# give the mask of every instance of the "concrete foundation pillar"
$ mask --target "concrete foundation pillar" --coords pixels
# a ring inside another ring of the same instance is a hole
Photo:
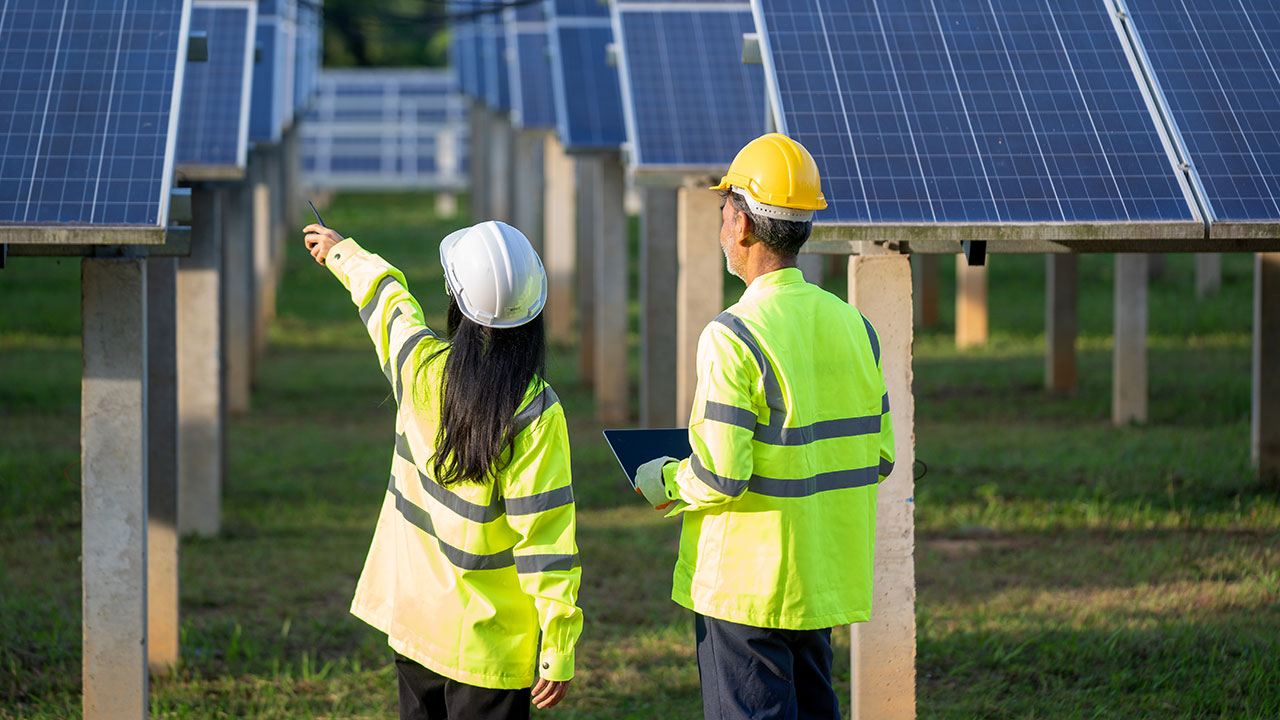
[[[148,419],[147,396],[147,261],[142,259],[84,259],[81,268],[83,366],[81,416],[82,525],[82,707],[85,720],[145,719],[148,712],[147,569],[147,491]]]
[[[1198,253],[1196,257],[1195,272],[1196,292],[1197,298],[1204,298],[1217,295],[1221,287],[1221,255],[1217,253]]]
[[[1254,287],[1254,333],[1253,344],[1251,424],[1251,456],[1262,480],[1273,488],[1280,487],[1280,253],[1258,253],[1255,260]]]
[[[471,100],[470,105],[469,120],[470,124],[468,137],[469,145],[469,200],[472,220],[473,224],[490,218],[488,174],[489,167],[488,148],[489,139],[488,128],[488,110],[480,101]]]
[[[486,202],[488,216],[485,220],[495,220],[510,223],[512,219],[511,214],[511,200],[513,168],[513,132],[508,113],[490,110],[488,114],[488,147],[486,153],[489,165],[487,176],[488,198]]]
[[[168,673],[179,661],[179,582],[178,569],[179,547],[177,521],[178,510],[176,356],[176,282],[177,262],[176,258],[149,258],[147,264],[147,560],[148,663],[152,673]]]
[[[678,413],[676,404],[677,306],[678,265],[677,242],[678,191],[674,189],[650,187],[642,190],[640,258],[640,425],[644,427],[671,427],[676,425]]]
[[[987,266],[970,266],[963,254],[957,254],[956,259],[957,295],[956,300],[955,325],[956,347],[961,349],[984,346],[988,341]]]
[[[514,163],[515,167],[511,196],[512,208],[512,224],[524,233],[540,256],[545,255],[544,232],[544,207],[545,173],[543,155],[546,131],[536,130],[520,130],[515,133]]]
[[[227,411],[232,414],[244,414],[250,410],[254,343],[254,294],[255,290],[253,252],[254,227],[253,222],[253,189],[247,182],[227,185],[222,204],[222,295],[223,301],[225,376]]]
[[[1053,394],[1069,394],[1075,390],[1077,378],[1076,354],[1075,347],[1077,332],[1077,279],[1078,257],[1070,254],[1048,254],[1046,260],[1046,389]]]
[[[597,180],[596,207],[593,216],[596,224],[593,280],[595,284],[594,322],[595,326],[594,390],[597,419],[604,424],[613,425],[624,423],[629,419],[628,326],[628,219],[624,208],[625,174],[620,153],[615,151],[595,154],[590,161],[594,167],[592,174]]]
[[[184,535],[214,536],[219,532],[221,491],[223,482],[223,426],[220,295],[221,257],[221,194],[197,184],[192,191],[192,218],[191,255],[178,261],[177,296],[178,414],[179,438],[179,530]]]
[[[679,273],[677,281],[676,423],[679,427],[688,424],[697,383],[696,366],[697,343],[703,328],[724,309],[724,255],[719,243],[719,235],[722,219],[718,193],[705,189],[705,184],[690,183],[678,191],[677,232],[677,250],[679,262]]]
[[[932,329],[937,327],[939,322],[939,300],[940,296],[939,283],[939,259],[937,255],[927,254],[916,254],[911,256],[912,278],[915,300],[915,311],[914,322],[917,327]]]
[[[1115,425],[1146,422],[1147,416],[1148,384],[1147,380],[1148,254],[1116,254],[1115,259],[1113,382],[1112,403],[1112,420]]]
[[[296,122],[283,132],[281,147],[281,171],[283,190],[282,212],[283,216],[282,230],[284,239],[300,235],[299,229],[306,223],[302,223],[304,203],[302,199],[301,174],[301,152],[298,123]]]
[[[797,268],[801,270],[803,276],[807,282],[821,286],[823,283],[825,271],[826,256],[821,254],[812,254],[804,253],[797,256]]]
[[[545,250],[543,259],[548,278],[548,299],[545,311],[547,335],[552,342],[567,344],[572,342],[573,334],[576,227],[576,183],[574,162],[566,154],[554,133],[547,133],[544,142],[545,201],[544,219],[545,227],[543,243]]]
[[[577,198],[576,213],[576,277],[579,356],[579,382],[587,386],[594,386],[596,332],[595,311],[596,301],[594,276],[597,220],[594,215],[601,204],[598,198],[599,190],[596,165],[589,156],[579,155],[573,157]]]
[[[268,327],[274,315],[275,294],[272,264],[273,251],[272,208],[275,198],[270,180],[270,151],[257,147],[251,154],[250,165],[250,183],[252,188],[253,256],[254,307],[253,342],[254,371],[250,376],[256,376],[256,366],[266,351]]]
[[[877,503],[876,546],[873,574],[873,611],[870,621],[852,625],[851,664],[851,717],[855,720],[907,720],[915,717],[915,643],[914,512],[914,400],[912,392],[912,356],[913,324],[911,270],[907,256],[894,253],[857,255],[849,261],[849,300],[876,326],[894,426],[896,452],[894,471],[880,484]],[[871,243],[863,243],[863,253],[884,253]]]

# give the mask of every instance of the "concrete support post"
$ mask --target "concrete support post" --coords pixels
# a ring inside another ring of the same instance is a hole
[[[488,131],[489,145],[487,151],[489,166],[487,173],[488,198],[487,202],[488,216],[484,220],[496,220],[511,223],[511,200],[513,168],[513,132],[508,113],[490,110],[488,116]]]
[[[221,262],[220,195],[203,185],[193,186],[191,255],[178,261],[177,296],[178,415],[179,431],[179,530],[184,535],[215,536],[220,528],[220,504],[223,479],[223,421],[221,348],[220,287]]]
[[[281,147],[283,198],[282,206],[283,216],[282,231],[285,239],[299,234],[300,222],[303,210],[302,205],[300,129],[296,121],[283,134]]]
[[[261,359],[266,350],[268,326],[274,316],[275,298],[272,265],[273,244],[272,222],[274,198],[272,185],[270,181],[270,151],[259,147],[252,152],[250,163],[250,174],[252,190],[253,254],[254,309],[253,342],[254,368]]]
[[[512,223],[524,233],[540,256],[545,256],[544,229],[543,213],[544,209],[545,172],[543,154],[546,132],[538,130],[520,130],[515,132],[515,172],[511,195],[512,209]]]
[[[904,720],[915,718],[915,642],[914,513],[914,412],[912,355],[913,327],[911,270],[907,256],[888,253],[870,243],[863,243],[864,254],[852,258],[849,264],[849,300],[876,326],[895,433],[895,467],[879,488],[877,504],[876,545],[873,574],[874,610],[870,621],[851,626],[851,719]]]
[[[1147,418],[1148,385],[1147,380],[1148,254],[1115,254],[1113,383],[1112,402],[1112,420],[1114,425],[1124,425],[1133,422],[1145,422]]]
[[[147,261],[140,259],[84,259],[81,268],[83,369],[81,415],[82,523],[82,703],[84,720],[114,720],[148,716],[147,569],[147,465],[148,461],[147,354]]]
[[[544,264],[548,277],[548,299],[545,311],[547,335],[552,342],[567,344],[572,342],[573,334],[576,225],[576,185],[574,161],[566,155],[555,133],[548,133],[545,138],[544,155],[545,188],[544,197]]]
[[[702,331],[724,308],[724,256],[718,240],[722,219],[718,194],[705,188],[705,184],[690,183],[678,190],[677,231],[677,246],[679,274],[677,280],[676,423],[679,427],[688,424],[697,383],[696,358],[698,340]]]
[[[595,313],[596,302],[594,277],[596,240],[594,234],[598,226],[594,215],[600,206],[597,166],[590,156],[578,155],[573,157],[577,198],[576,213],[576,278],[579,355],[579,382],[586,386],[594,386],[596,330]]]
[[[932,329],[939,326],[939,300],[940,296],[939,259],[937,255],[927,254],[916,254],[911,256],[912,277],[915,299],[915,311],[914,322],[917,327]]]
[[[595,286],[594,394],[597,420],[607,425],[621,424],[629,419],[628,326],[628,218],[624,207],[625,173],[620,152],[614,151],[595,154],[591,161],[594,167],[593,174],[598,180],[594,218],[596,224],[593,279]]]
[[[1078,256],[1070,254],[1048,254],[1046,258],[1046,365],[1045,369],[1046,389],[1053,394],[1069,394],[1075,390],[1077,378],[1076,351],[1077,321],[1077,300],[1078,284],[1077,280]]]
[[[673,427],[677,421],[677,343],[676,338],[678,254],[676,249],[678,190],[652,187],[643,189],[640,230],[641,234],[640,247],[640,426],[645,427]]]
[[[253,190],[249,184],[236,183],[227,186],[223,196],[222,211],[222,298],[225,339],[224,348],[226,375],[225,379],[227,411],[232,414],[246,414],[250,408],[251,397],[254,339],[254,282],[253,243],[254,234],[253,215]]]
[[[1280,253],[1258,253],[1255,260],[1254,287],[1254,324],[1252,378],[1251,430],[1251,456],[1262,481],[1273,488],[1280,487]]]
[[[984,346],[988,339],[988,295],[987,266],[970,266],[963,254],[957,254],[956,259],[956,298],[955,327],[956,347],[961,349]]]
[[[1195,273],[1196,291],[1197,298],[1204,298],[1217,295],[1221,287],[1221,255],[1217,253],[1198,253],[1196,257]]]
[[[479,222],[490,217],[489,205],[488,156],[488,109],[480,102],[473,99],[470,103],[468,139],[469,143],[469,199],[472,222]]]
[[[177,262],[176,258],[152,258],[147,261],[147,487],[147,576],[148,662],[152,673],[165,674],[179,661],[179,582],[178,569],[179,543],[177,523],[178,510],[176,356],[176,282]]]
[[[803,276],[807,282],[820,286],[823,285],[826,256],[822,254],[813,254],[803,253],[797,256],[797,268],[801,270]]]

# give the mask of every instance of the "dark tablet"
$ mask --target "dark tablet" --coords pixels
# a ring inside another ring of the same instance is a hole
[[[607,429],[602,432],[633,489],[636,483],[635,475],[639,466],[648,461],[661,456],[669,456],[678,460],[686,459],[691,453],[687,428],[659,428],[655,429]]]

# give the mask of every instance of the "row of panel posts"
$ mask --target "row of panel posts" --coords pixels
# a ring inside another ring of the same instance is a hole
[[[609,426],[631,423],[627,323],[628,263],[624,164],[618,149],[567,155],[552,130],[515,130],[506,115],[472,102],[470,195],[473,221],[497,218],[524,230],[544,259],[550,288],[545,314],[549,339],[562,345],[577,342],[579,380],[594,389],[597,420]],[[874,583],[876,612],[870,622],[852,627],[852,704],[855,718],[907,718],[915,715],[914,446],[914,399],[911,393],[913,324],[936,324],[938,255],[909,256],[864,242],[858,254],[848,257],[848,298],[879,328],[898,445],[895,472],[880,486]],[[718,196],[706,188],[718,178],[688,176],[679,186],[640,186],[638,425],[657,428],[687,424],[696,382],[695,355],[699,333],[723,308],[723,257],[717,239],[721,222]],[[1263,475],[1280,476],[1280,253],[1258,254],[1255,287],[1253,458]],[[1115,424],[1146,420],[1146,312],[1147,254],[1117,254],[1113,416]],[[1046,283],[1046,384],[1050,392],[1070,392],[1075,386],[1076,256],[1048,255]],[[986,267],[972,267],[957,255],[957,346],[983,345],[987,337]],[[1198,261],[1198,293],[1212,293],[1218,281],[1214,255]],[[823,256],[801,256],[800,265],[808,278],[823,272]]]
[[[192,189],[190,255],[175,257],[163,251],[129,257],[87,256],[81,263],[83,366],[82,389],[83,541],[83,706],[86,719],[147,716],[149,671],[164,673],[179,661],[179,536],[218,534],[221,523],[221,493],[226,470],[226,417],[248,411],[251,384],[264,352],[284,258],[283,243],[299,214],[296,127],[279,144],[256,147],[243,180],[178,180]]]

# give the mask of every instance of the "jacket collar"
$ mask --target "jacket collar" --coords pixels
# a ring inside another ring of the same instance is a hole
[[[757,294],[768,293],[773,290],[789,285],[806,282],[800,269],[793,267],[773,271],[757,277],[746,289],[743,294],[742,299],[746,299]]]

